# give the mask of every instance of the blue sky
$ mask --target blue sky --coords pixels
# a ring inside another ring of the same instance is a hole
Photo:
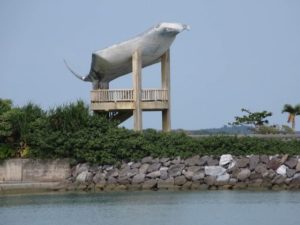
[[[233,121],[235,115],[241,115],[240,108],[247,108],[253,111],[269,110],[275,113],[269,121],[273,124],[286,124],[287,115],[280,112],[285,103],[296,104],[300,102],[300,0],[188,0],[182,1],[166,0],[162,1],[154,0],[149,1],[133,0],[122,1],[110,0],[97,0],[75,1],[68,0],[52,1],[29,1],[1,0],[0,7],[0,97],[12,99],[17,106],[32,101],[46,109],[59,105],[81,99],[88,103],[91,84],[78,80],[69,73],[63,63],[63,59],[67,60],[78,73],[87,74],[90,68],[91,53],[95,51],[132,37],[160,22],[182,22],[190,25],[192,29],[179,35],[171,47],[172,115],[172,128],[194,129],[219,127]],[[143,87],[160,87],[160,75],[159,64],[143,70]],[[161,128],[160,113],[143,113],[145,128]],[[113,88],[124,88],[131,87],[131,76],[127,75],[111,83]],[[123,125],[131,129],[133,121],[130,120]],[[300,116],[296,127],[300,131]]]

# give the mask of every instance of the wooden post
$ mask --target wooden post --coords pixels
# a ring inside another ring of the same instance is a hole
[[[171,129],[171,116],[170,112],[171,108],[170,87],[170,50],[168,49],[163,55],[161,59],[161,66],[162,84],[162,88],[167,90],[168,107],[169,108],[162,111],[162,130],[166,132],[170,131]]]
[[[141,77],[141,69],[142,67],[141,54],[139,50],[136,50],[132,56],[132,64],[133,84],[133,94],[134,104],[135,106],[133,111],[134,123],[134,130],[138,131],[142,131],[142,118],[141,99],[141,92],[142,94],[141,85],[142,84]]]

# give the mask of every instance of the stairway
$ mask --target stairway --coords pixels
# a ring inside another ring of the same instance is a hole
[[[120,124],[129,118],[133,115],[133,111],[131,110],[121,110],[123,111],[118,111],[110,112],[109,114],[109,118],[110,120],[119,121],[119,125]]]

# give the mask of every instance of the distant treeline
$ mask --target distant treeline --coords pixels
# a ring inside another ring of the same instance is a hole
[[[249,134],[253,134],[253,128],[249,126],[243,126],[245,125],[237,126],[226,126],[226,125],[220,128],[201,129],[197,130],[189,130],[185,131],[189,134],[194,135],[203,135],[212,134],[210,135],[217,134],[242,134],[246,135]]]
[[[185,132],[175,132],[165,133],[151,129],[145,130],[142,133],[118,127],[116,122],[111,121],[99,115],[90,113],[88,106],[81,101],[61,106],[45,111],[35,104],[31,103],[21,107],[14,107],[11,100],[0,99],[0,159],[16,157],[43,158],[68,158],[74,162],[86,162],[106,164],[116,163],[122,161],[138,160],[146,156],[161,157],[173,157],[178,156],[185,158],[196,154],[205,155],[219,155],[227,153],[238,155],[261,154],[281,154],[300,155],[300,141],[295,140],[289,141],[274,139],[267,140],[248,137],[242,138],[223,136],[211,136],[199,139],[187,136]]]

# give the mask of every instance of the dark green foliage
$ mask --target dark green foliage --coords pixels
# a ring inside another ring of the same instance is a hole
[[[11,146],[6,144],[0,143],[0,160],[3,160],[9,158],[14,157],[15,153],[16,155],[16,150],[11,147]]]
[[[241,117],[236,116],[235,119],[236,120],[232,123],[228,123],[231,125],[248,125],[261,126],[269,123],[269,121],[265,118],[272,116],[272,113],[267,111],[257,112],[252,112],[246,109],[242,108],[241,111],[247,113],[247,114]]]
[[[113,164],[122,161],[138,160],[146,156],[161,157],[171,157],[180,156],[184,158],[197,154],[204,155],[218,155],[229,153],[236,155],[259,154],[288,154],[293,155],[300,154],[300,141],[286,141],[278,139],[263,139],[247,137],[242,138],[233,136],[211,136],[199,138],[193,138],[188,136],[182,132],[177,132],[163,133],[155,130],[149,129],[141,133],[126,129],[117,127],[116,123],[109,121],[105,118],[99,115],[93,115],[89,113],[89,108],[81,101],[72,104],[61,106],[45,112],[35,105],[30,103],[23,107],[12,107],[11,103],[0,109],[0,159],[26,155],[26,157],[39,158],[69,158],[74,162],[87,162],[105,164]],[[3,105],[4,100],[0,100],[0,105]]]

